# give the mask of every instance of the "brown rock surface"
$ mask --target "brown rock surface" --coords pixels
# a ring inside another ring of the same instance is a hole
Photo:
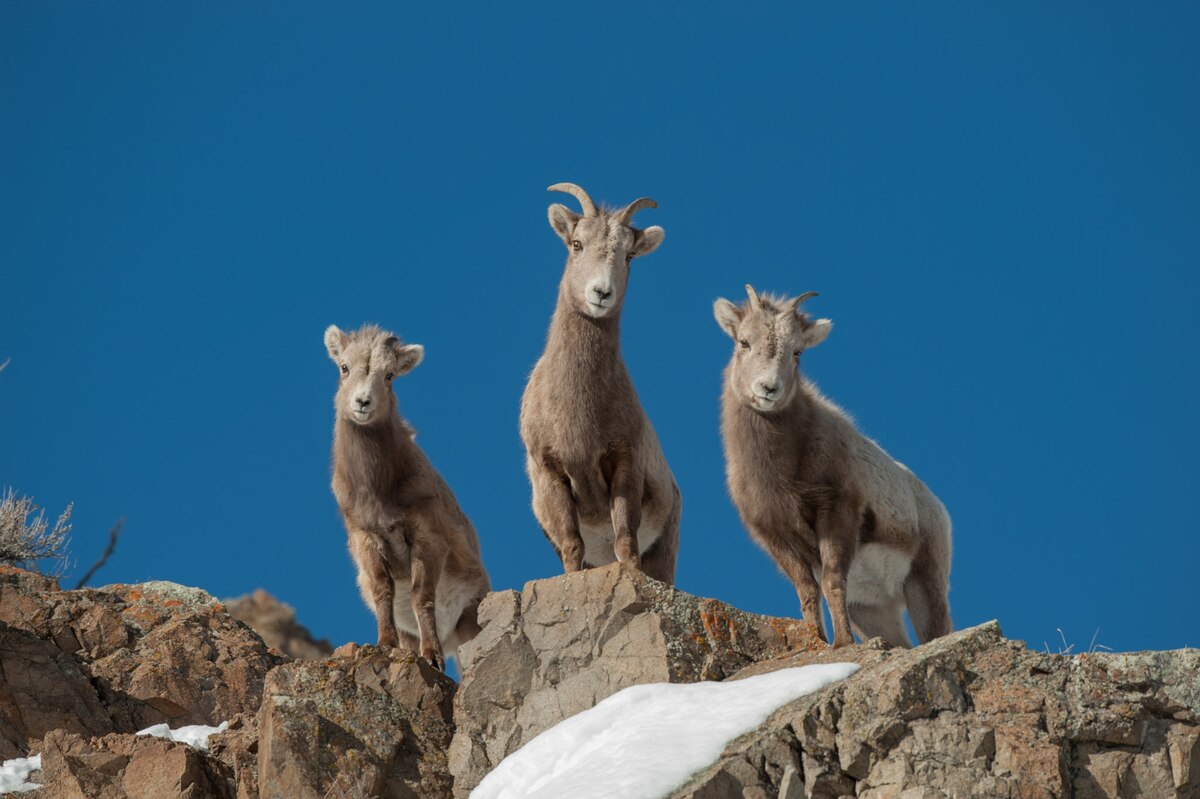
[[[153,737],[116,734],[89,738],[63,731],[54,731],[34,746],[42,753],[42,769],[32,777],[45,787],[35,793],[25,794],[38,799],[234,799],[228,767],[199,749]]]
[[[731,743],[722,758],[674,794],[675,799],[728,796],[860,797],[870,799],[897,797],[1173,797],[1200,798],[1200,650],[1065,657],[1030,651],[1021,643],[1002,639],[998,625],[991,623],[950,635],[917,649],[868,652],[863,648],[816,655],[799,654],[749,666],[734,679],[784,667],[833,660],[854,660],[864,667],[849,679],[783,707],[757,730]]]
[[[316,660],[326,658],[334,649],[326,639],[315,640],[308,629],[297,621],[294,609],[289,605],[281,602],[263,589],[257,589],[253,593],[224,601],[230,615],[244,622],[257,632],[268,645],[293,658]]]
[[[215,599],[201,590],[160,582],[63,592],[54,581],[19,569],[0,567],[0,758],[25,755],[29,742],[57,729],[92,737],[114,732],[130,733],[163,721],[174,727],[187,724],[215,724],[241,713],[255,713],[261,701],[263,678],[281,660],[248,628],[228,615]]]
[[[450,768],[455,778],[455,796],[466,796],[503,758],[546,729],[626,687],[645,683],[720,680],[755,662],[796,650],[824,648],[813,626],[800,621],[749,614],[715,600],[691,596],[645,576],[617,564],[528,583],[522,592],[506,591],[490,594],[479,607],[483,630],[476,639],[460,649],[464,677],[455,700],[456,733],[450,752]]]
[[[675,799],[846,797],[881,799],[892,797],[1161,797],[1200,799],[1200,650],[1063,657],[1034,651],[1002,638],[996,623],[965,630],[914,650],[889,650],[878,641],[833,652],[819,644],[809,624],[743,613],[717,601],[692,597],[616,566],[528,583],[523,591],[491,594],[480,609],[484,632],[461,650],[465,678],[456,695],[452,681],[406,653],[347,645],[324,660],[286,662],[203,591],[165,583],[62,592],[52,579],[0,567],[0,757],[43,754],[41,799],[180,797],[239,799],[464,796],[500,759],[546,728],[631,684],[745,678],[776,669],[820,662],[857,661],[863,668],[851,678],[784,706],[674,793]],[[210,752],[129,733],[154,723],[214,723],[229,719],[230,731],[210,737]]]
[[[259,793],[263,799],[322,799],[326,797],[385,797],[389,799],[440,799],[451,796],[451,783],[445,760],[453,729],[452,706],[455,683],[411,654],[372,646],[340,648],[334,658],[319,662],[296,661],[275,669],[268,677],[259,722],[258,765]]]

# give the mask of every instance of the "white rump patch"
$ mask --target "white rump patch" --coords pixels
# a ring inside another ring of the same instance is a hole
[[[859,547],[851,564],[847,577],[847,602],[877,606],[893,604],[903,598],[903,586],[911,567],[911,558],[906,554],[883,544],[869,543]]]
[[[760,725],[774,711],[792,701],[851,675],[859,668],[857,664],[824,664],[786,669],[737,681],[688,684],[655,684],[629,687],[547,730],[501,762],[470,795],[471,799],[606,799],[661,799],[686,782],[693,774],[716,761],[730,741]]]

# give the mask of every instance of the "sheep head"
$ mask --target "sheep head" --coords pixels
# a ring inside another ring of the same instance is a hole
[[[365,325],[355,332],[347,333],[332,325],[325,330],[324,339],[329,356],[339,368],[340,380],[335,399],[335,411],[339,417],[356,424],[366,426],[389,420],[395,409],[395,397],[392,387],[392,379],[411,371],[423,360],[424,349],[421,345],[401,343],[395,335],[374,325]]]
[[[560,191],[574,195],[582,206],[582,215],[560,204],[549,205],[548,213],[551,226],[567,247],[568,257],[563,280],[563,287],[573,307],[579,312],[594,318],[615,317],[623,303],[631,261],[656,249],[662,243],[665,233],[658,225],[639,230],[631,225],[633,215],[642,208],[656,208],[658,203],[648,198],[641,198],[618,210],[598,208],[585,191],[574,183],[560,183],[549,187],[547,191]]]
[[[799,310],[799,305],[817,294],[812,291],[788,300],[767,295],[759,296],[751,286],[747,285],[748,300],[739,306],[724,298],[715,301],[714,315],[718,323],[736,343],[727,375],[731,390],[749,406],[761,412],[771,412],[785,408],[795,395],[799,380],[799,360],[802,352],[823,342],[833,326],[829,319],[813,319]]]

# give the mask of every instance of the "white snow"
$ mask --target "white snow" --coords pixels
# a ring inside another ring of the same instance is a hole
[[[629,687],[542,733],[503,761],[470,793],[470,799],[609,799],[659,799],[686,782],[691,775],[718,759],[728,742],[760,725],[771,713],[791,701],[851,675],[859,668],[856,664],[822,664],[782,670],[737,681],[688,684],[655,684]]]
[[[173,730],[165,723],[151,726],[136,733],[138,735],[147,735],[184,743],[200,749],[208,749],[208,736],[228,730],[229,722],[225,721],[216,727],[201,725],[184,726]]]
[[[31,772],[41,769],[41,754],[29,757],[7,760],[0,767],[0,794],[12,792],[21,793],[44,787],[40,784],[26,782],[27,778]]]

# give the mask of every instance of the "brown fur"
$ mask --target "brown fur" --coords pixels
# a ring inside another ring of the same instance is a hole
[[[798,374],[799,353],[823,340],[831,326],[827,319],[815,321],[796,311],[796,305],[769,297],[757,298],[750,289],[752,300],[739,306],[720,299],[714,308],[718,321],[735,341],[734,354],[726,370],[721,405],[729,491],[752,537],[766,550],[795,585],[804,617],[822,626],[821,595],[830,603],[835,647],[853,642],[851,626],[863,637],[883,636],[895,645],[908,645],[901,614],[906,604],[921,642],[951,632],[947,599],[951,551],[949,518],[943,506],[919,479],[856,429],[851,419]],[[900,592],[889,581],[862,579],[873,568],[867,561],[902,563],[910,561]],[[763,409],[753,395],[777,397],[775,404]]]
[[[680,494],[653,429],[640,404],[619,350],[619,316],[632,258],[652,251],[662,239],[662,229],[635,230],[617,221],[618,212],[601,210],[596,215],[580,217],[559,204],[550,207],[551,224],[566,243],[569,253],[545,350],[532,372],[521,403],[520,430],[527,452],[527,467],[532,485],[534,513],[568,572],[617,560],[640,568],[657,579],[673,584],[681,504]],[[598,280],[605,280],[613,303],[599,318],[586,307],[587,290]],[[588,561],[585,537],[593,541]]]
[[[412,437],[413,431],[398,414],[390,375],[400,375],[414,367],[424,352],[418,347],[402,345],[396,337],[374,326],[366,326],[349,335],[331,326],[325,337],[333,361],[344,368],[335,402],[332,487],[349,536],[349,549],[359,571],[358,581],[365,601],[377,616],[379,645],[409,647],[440,668],[444,667],[444,647],[453,650],[477,634],[476,607],[489,588],[476,533],[450,489]],[[435,612],[440,589],[448,579],[465,586],[469,599],[447,629],[439,629]],[[401,628],[396,619],[395,595],[411,591],[411,609],[419,635]],[[371,394],[378,408],[368,424],[355,421],[351,412],[357,394]]]

